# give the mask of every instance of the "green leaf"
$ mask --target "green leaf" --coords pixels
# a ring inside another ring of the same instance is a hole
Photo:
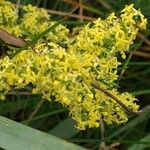
[[[145,137],[140,140],[139,139],[139,143],[133,145],[126,150],[144,150],[146,148],[150,147],[150,138],[150,134],[146,135]],[[149,144],[138,144],[141,142],[145,142],[145,141],[149,142]]]
[[[74,126],[74,124],[75,124],[73,120],[69,118],[66,119],[53,128],[49,133],[55,136],[62,138],[67,139],[71,138],[77,134],[77,130]]]
[[[65,141],[53,136],[40,131],[34,129],[21,124],[11,120],[4,117],[0,116],[0,146],[5,149],[10,150],[86,150],[86,149],[71,143]]]

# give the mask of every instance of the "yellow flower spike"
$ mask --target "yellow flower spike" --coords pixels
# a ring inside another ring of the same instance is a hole
[[[129,49],[130,44],[132,44],[137,34],[138,30],[145,29],[147,21],[139,10],[134,9],[133,5],[129,5],[122,11],[120,17],[117,16],[113,13],[104,20],[100,19],[100,18],[84,26],[82,30],[70,41],[69,41],[67,36],[69,32],[69,29],[62,25],[57,26],[54,31],[49,33],[35,45],[34,49],[30,48],[21,52],[12,59],[7,56],[0,60],[0,98],[3,100],[5,96],[12,86],[16,89],[25,88],[28,84],[33,85],[32,94],[41,94],[43,98],[51,101],[51,97],[61,104],[69,110],[69,114],[76,122],[76,127],[80,130],[85,130],[86,128],[99,127],[99,122],[101,118],[108,124],[120,124],[126,122],[128,118],[123,108],[113,99],[91,86],[92,82],[95,81],[103,88],[113,95],[133,111],[137,111],[139,107],[135,102],[137,101],[130,93],[119,93],[116,88],[116,81],[118,77],[117,72],[118,67],[121,63],[116,59],[116,54],[119,53],[125,58],[125,51]],[[31,41],[31,37],[42,32],[49,26],[54,24],[50,19],[46,11],[30,5],[24,7],[25,13],[19,19],[11,3],[3,0],[0,4],[0,12],[3,13],[4,18],[0,15],[0,27],[6,29],[17,36],[22,36]],[[10,18],[10,22],[6,27],[4,21],[6,18],[7,22]],[[21,23],[16,25],[18,18]],[[11,12],[8,16],[8,9]]]

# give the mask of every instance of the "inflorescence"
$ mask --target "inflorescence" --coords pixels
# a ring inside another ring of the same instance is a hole
[[[104,20],[99,18],[96,20],[85,25],[79,33],[70,40],[68,35],[71,34],[65,26],[60,24],[54,30],[50,32],[35,45],[34,48],[30,47],[28,49],[24,50],[11,59],[8,55],[1,59],[0,60],[0,98],[1,100],[5,99],[5,96],[10,90],[23,89],[28,85],[32,85],[32,94],[41,94],[43,98],[51,101],[53,99],[68,108],[70,116],[76,121],[76,127],[80,130],[85,130],[86,128],[99,127],[99,122],[101,118],[108,124],[113,124],[115,123],[120,124],[126,122],[128,118],[126,113],[122,107],[111,98],[98,90],[91,85],[94,81],[103,88],[119,99],[124,104],[132,110],[137,111],[140,107],[134,102],[138,100],[127,92],[121,93],[116,89],[116,82],[118,78],[117,71],[118,65],[122,64],[117,59],[116,54],[119,53],[125,58],[125,51],[129,50],[129,47],[133,42],[139,30],[142,30],[146,28],[147,21],[139,10],[134,9],[132,4],[123,8],[119,18],[113,12]],[[30,5],[21,7],[22,14],[20,16],[12,3],[4,0],[0,0],[0,28],[4,29],[17,37],[21,37],[29,41],[33,37],[47,29],[48,27],[53,25],[55,22],[51,21],[50,17],[46,11]],[[14,47],[9,49],[15,51]]]

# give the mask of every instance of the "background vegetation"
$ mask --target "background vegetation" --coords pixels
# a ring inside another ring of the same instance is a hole
[[[82,131],[78,132],[74,127],[73,122],[68,116],[68,111],[56,102],[41,101],[40,96],[32,96],[24,91],[20,93],[11,93],[7,98],[5,102],[0,102],[0,115],[1,115],[44,132],[75,143],[87,148],[95,150],[98,149],[101,141],[101,129],[87,129],[86,131]],[[71,29],[81,26],[94,19],[100,17],[105,18],[110,12],[114,11],[117,13],[127,4],[134,3],[136,8],[140,8],[142,12],[148,20],[148,23],[150,20],[150,0],[125,0],[127,1],[119,0],[94,0],[96,1],[88,0],[81,0],[77,1],[65,0],[20,0],[20,5],[18,0],[12,0],[15,4],[20,6],[30,4],[47,9],[51,15],[54,20],[59,20],[68,14],[73,8],[77,6],[79,8],[72,14],[71,14],[65,25]],[[127,54],[127,59],[119,69],[120,79],[118,82],[118,87],[122,91],[126,91],[130,92],[134,95],[139,99],[138,103],[141,108],[149,108],[150,90],[150,47],[149,34],[150,36],[149,23],[148,25],[147,30],[143,33],[139,33],[138,37],[134,43],[130,48],[131,50]],[[105,137],[104,139],[107,145],[116,144],[118,149],[139,150],[145,150],[150,148],[150,116],[149,112],[139,116],[131,116],[126,124],[119,126],[114,125],[110,126],[105,125]],[[117,144],[119,141],[119,145]]]

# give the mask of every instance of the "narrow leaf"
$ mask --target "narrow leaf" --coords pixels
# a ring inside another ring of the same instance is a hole
[[[71,143],[65,141],[53,136],[40,131],[34,129],[18,123],[14,121],[8,119],[4,117],[0,116],[0,146],[5,149],[10,150],[57,150],[86,150],[86,149]]]

